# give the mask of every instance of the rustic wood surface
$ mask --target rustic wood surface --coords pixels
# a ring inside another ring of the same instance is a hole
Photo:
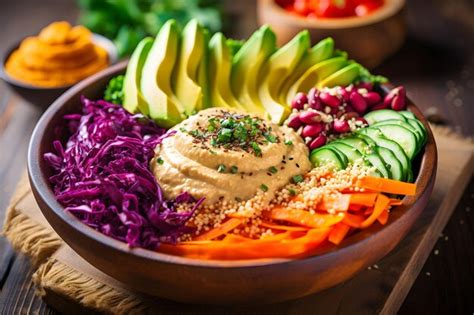
[[[446,122],[456,130],[466,135],[474,135],[474,124],[470,121],[474,116],[474,44],[472,40],[474,31],[474,4],[470,1],[433,1],[429,4],[421,0],[408,1],[409,38],[401,51],[379,68],[378,72],[390,77],[394,83],[405,84],[410,96],[433,120]],[[437,244],[401,308],[399,313],[430,313],[434,314],[453,313],[472,313],[474,309],[473,300],[469,293],[474,291],[474,251],[473,230],[474,222],[472,211],[474,196],[474,180],[469,185]],[[31,131],[40,115],[40,111],[26,104],[12,94],[4,84],[0,84],[0,220],[3,220],[4,212],[10,196],[25,164],[27,145]],[[41,2],[18,0],[2,0],[0,14],[2,25],[0,31],[1,49],[5,49],[20,37],[34,32],[49,22],[60,19],[74,20],[78,12],[72,1],[56,0],[46,0]],[[29,264],[25,258],[14,254],[4,238],[0,238],[0,310],[9,310],[5,314],[24,312],[29,313],[49,314],[53,312],[39,299],[34,296],[30,281]],[[252,1],[229,1],[227,5],[233,13],[231,19],[231,33],[244,39],[255,27],[255,14]],[[339,312],[344,313],[343,307]]]

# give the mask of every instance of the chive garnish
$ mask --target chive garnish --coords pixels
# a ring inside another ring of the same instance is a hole
[[[293,182],[295,183],[299,183],[303,181],[303,176],[301,175],[296,175],[292,177]]]
[[[158,164],[162,165],[164,162],[162,158],[160,157],[158,157],[156,161],[157,161]]]
[[[217,171],[220,173],[224,173],[226,169],[225,165],[221,164],[219,164],[217,168]]]
[[[264,184],[261,184],[260,187],[261,190],[265,192],[269,191],[268,190],[268,186]]]
[[[232,169],[230,170],[232,174],[236,174],[238,171],[238,167],[234,165],[230,168]]]
[[[291,145],[294,143],[290,140],[287,140],[283,143],[286,145]]]
[[[276,167],[274,166],[273,166],[269,168],[269,171],[273,174],[277,173],[278,171]]]

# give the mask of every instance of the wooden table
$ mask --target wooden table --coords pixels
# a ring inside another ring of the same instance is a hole
[[[401,51],[375,71],[391,78],[394,84],[405,84],[410,96],[431,119],[449,124],[455,130],[471,137],[474,133],[474,124],[470,122],[474,117],[474,44],[473,40],[474,28],[474,6],[470,0],[449,1],[437,0],[428,5],[424,0],[410,0],[408,4],[409,37]],[[400,310],[401,314],[426,313],[436,314],[453,313],[471,314],[474,310],[474,302],[471,295],[474,290],[474,247],[473,234],[474,182],[472,178],[468,187],[433,251]],[[6,205],[25,164],[27,146],[31,132],[41,112],[17,97],[1,82],[0,90],[0,221],[3,221]],[[73,1],[57,0],[45,0],[41,2],[21,0],[2,0],[0,15],[1,26],[0,31],[1,49],[5,49],[22,36],[33,33],[51,21],[62,19],[75,21],[78,12]],[[0,238],[0,311],[6,303],[15,313],[52,314],[57,313],[35,296],[30,280],[31,273],[29,263],[24,257],[16,256],[4,238]],[[233,16],[229,32],[244,39],[256,26],[253,1],[226,1],[226,7]]]

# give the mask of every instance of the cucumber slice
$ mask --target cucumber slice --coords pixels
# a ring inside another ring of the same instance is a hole
[[[382,110],[378,110],[370,112],[364,116],[364,117],[369,124],[370,125],[372,125],[378,122],[382,121],[395,119],[396,120],[406,121],[404,116],[402,115],[398,112],[393,110],[385,109],[380,109]]]
[[[351,137],[343,138],[335,141],[338,142],[343,143],[352,147],[356,149],[361,153],[368,152],[366,151],[370,150],[370,146],[362,139],[356,136],[349,136]]]
[[[413,182],[414,178],[414,177],[413,173],[411,169],[410,168],[408,174],[407,178],[407,182]]]
[[[421,148],[423,140],[423,133],[419,131],[410,125],[408,122],[399,120],[386,120],[374,124],[373,127],[378,127],[382,125],[398,125],[403,127],[411,131],[415,135],[417,144],[416,150],[416,154]]]
[[[376,147],[375,150],[382,158],[385,163],[386,167],[389,169],[391,177],[389,178],[400,181],[404,180],[403,170],[402,165],[395,155],[392,151],[386,148],[382,147]]]
[[[406,111],[399,111],[398,113],[405,117],[407,119],[417,119],[415,115],[411,112],[404,110]]]
[[[363,157],[361,153],[355,148],[342,142],[336,141],[330,143],[326,146],[334,148],[341,152],[347,157],[348,161],[348,162],[353,164],[357,161],[361,161]]]
[[[384,161],[378,153],[375,150],[372,152],[364,155],[364,158],[379,171],[384,178],[391,178],[391,173],[389,169],[386,166]]]
[[[394,124],[382,124],[377,127],[383,134],[386,138],[392,140],[400,145],[403,149],[409,159],[413,159],[417,151],[417,139],[414,132],[400,125]]]
[[[347,165],[349,162],[349,161],[346,155],[341,151],[337,148],[333,146],[328,148],[332,149],[336,154],[337,154],[339,158],[342,162],[343,164],[347,166]]]
[[[423,124],[417,119],[407,119],[407,121],[411,126],[419,131],[422,135],[422,141],[421,146],[424,146],[425,142],[426,144],[427,137],[426,130]]]
[[[377,146],[386,148],[392,151],[401,164],[402,166],[402,180],[406,180],[408,177],[408,170],[411,169],[411,163],[409,159],[403,149],[399,144],[394,141],[387,139],[379,129],[375,127],[364,128],[357,132],[365,135],[369,137],[375,142]]]
[[[346,166],[343,162],[339,157],[339,156],[333,149],[325,147],[321,147],[323,148],[316,149],[311,152],[310,156],[310,160],[312,163],[314,167],[321,166],[329,163],[333,164],[334,168],[338,170],[344,169]]]

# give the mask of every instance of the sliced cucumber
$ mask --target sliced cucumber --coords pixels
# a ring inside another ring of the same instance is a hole
[[[340,169],[344,169],[347,165],[345,165],[338,155],[333,149],[326,147],[321,147],[323,148],[316,149],[311,152],[310,156],[310,160],[315,167],[327,164],[329,163],[333,165],[335,169],[340,170]]]
[[[402,180],[406,180],[408,177],[408,171],[411,167],[411,163],[409,159],[403,149],[399,144],[394,141],[390,140],[384,136],[382,132],[378,128],[374,127],[364,128],[359,130],[358,133],[361,133],[371,138],[375,142],[377,146],[386,148],[392,151],[401,164],[402,166]]]
[[[400,145],[403,149],[409,159],[413,159],[417,151],[418,142],[414,132],[408,129],[403,126],[395,124],[381,124],[376,127],[383,133],[386,138],[392,140]]]
[[[336,141],[339,142],[340,142],[350,146],[358,150],[362,154],[367,151],[370,150],[370,146],[364,140],[359,137],[355,136],[349,136],[351,137],[343,138]]]
[[[426,142],[427,137],[426,130],[422,123],[419,120],[415,119],[407,119],[407,122],[414,128],[418,130],[421,135],[422,133],[422,141],[421,146],[423,146]]]
[[[413,182],[414,178],[413,172],[412,171],[410,167],[407,178],[407,180],[405,181],[409,182]]]
[[[365,120],[370,124],[368,125],[372,125],[378,122],[388,120],[393,120],[391,119],[406,121],[404,116],[402,115],[398,112],[393,110],[385,109],[380,109],[382,110],[378,110],[370,112],[364,116]]]
[[[389,169],[391,177],[389,178],[396,180],[401,181],[405,179],[403,172],[403,168],[401,162],[400,162],[392,151],[386,148],[379,146],[375,148],[376,152],[380,155],[385,163],[386,167]]]
[[[415,135],[417,144],[415,154],[416,154],[421,147],[423,142],[423,133],[411,126],[408,122],[399,120],[394,120],[390,119],[390,120],[381,121],[372,125],[374,127],[378,127],[382,125],[398,125],[403,127],[411,131]]]
[[[349,161],[346,155],[336,147],[332,146],[334,147],[330,147],[338,156],[343,163],[343,164],[347,166],[347,165],[349,162]]]
[[[415,115],[411,112],[404,110],[406,111],[399,111],[398,113],[402,115],[407,119],[417,119]]]
[[[358,161],[361,161],[363,157],[361,153],[355,148],[342,142],[338,141],[335,141],[328,144],[328,147],[333,147],[343,153],[347,158],[349,162],[349,163],[353,163],[353,164]]]

